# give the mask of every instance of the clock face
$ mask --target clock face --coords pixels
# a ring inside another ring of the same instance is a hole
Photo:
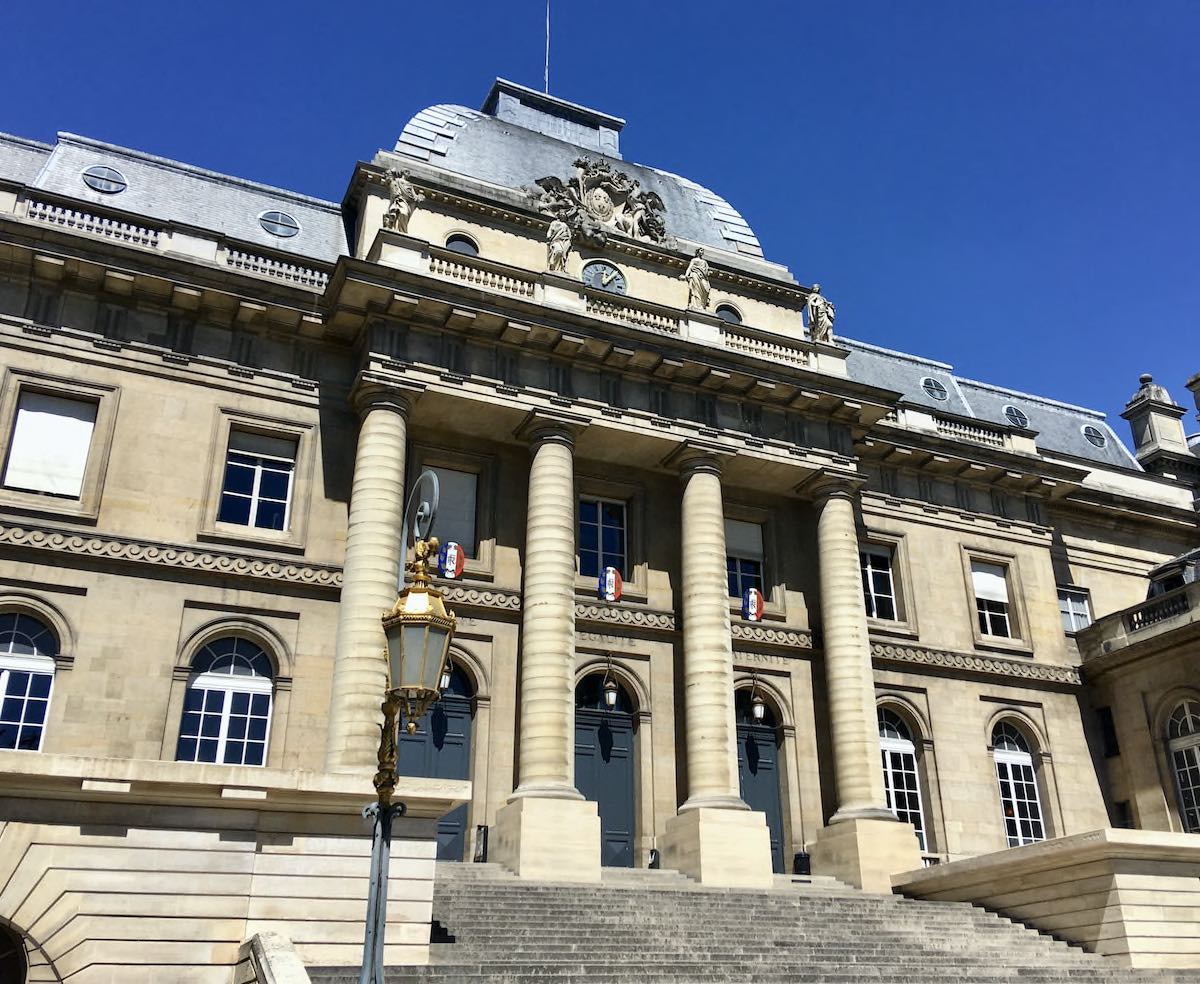
[[[627,286],[623,273],[615,266],[605,261],[592,261],[583,266],[582,275],[583,282],[597,289],[619,294],[626,294]]]

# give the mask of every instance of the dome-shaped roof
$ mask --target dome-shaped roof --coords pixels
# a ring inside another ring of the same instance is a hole
[[[512,189],[532,186],[536,180],[549,175],[567,179],[580,155],[605,162],[640,182],[642,189],[658,193],[664,205],[668,234],[703,245],[755,257],[763,255],[757,238],[742,216],[725,200],[705,187],[677,175],[620,159],[619,133],[624,121],[499,79],[481,112],[456,105],[437,105],[420,111],[406,124],[394,152],[459,174]]]

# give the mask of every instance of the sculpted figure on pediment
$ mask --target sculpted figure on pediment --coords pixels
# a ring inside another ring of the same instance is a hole
[[[814,284],[806,302],[808,317],[809,336],[812,341],[828,342],[832,340],[832,331],[835,315],[834,304],[820,292],[820,284]]]
[[[390,201],[383,219],[383,228],[392,231],[406,233],[409,221],[418,204],[424,200],[424,194],[412,185],[407,172],[389,168],[385,176],[385,183],[389,191]]]
[[[572,244],[572,232],[570,227],[563,219],[555,217],[550,223],[547,234],[547,269],[551,272],[566,273],[567,260]]]
[[[704,248],[698,249],[680,278],[686,281],[689,293],[688,307],[706,311],[710,301],[710,266],[704,258]]]
[[[595,246],[603,245],[607,232],[618,232],[628,236],[662,245],[670,245],[664,220],[665,206],[658,193],[642,189],[638,180],[621,171],[615,171],[608,162],[579,158],[574,163],[574,171],[565,181],[555,176],[542,177],[535,182],[536,188],[525,188],[539,211],[566,222],[576,239]]]

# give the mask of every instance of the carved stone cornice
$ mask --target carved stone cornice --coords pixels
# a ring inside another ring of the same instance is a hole
[[[608,624],[655,631],[674,631],[678,625],[673,612],[609,605],[598,602],[594,603],[576,603],[575,608],[576,621]]]
[[[341,568],[211,549],[202,547],[129,539],[120,537],[0,522],[0,546],[16,547],[68,554],[89,559],[114,561],[203,572],[218,575],[253,578],[339,591],[342,580]]]
[[[437,586],[444,592],[446,602],[452,606],[460,608],[475,608],[519,612],[521,605],[521,596],[519,592],[489,587],[480,587],[439,581]]]
[[[1078,667],[1029,662],[994,656],[986,656],[890,643],[872,642],[871,649],[873,660],[895,662],[947,669],[964,673],[981,674],[1079,687],[1082,683]]]
[[[809,650],[813,649],[813,636],[808,631],[767,624],[734,621],[731,626],[733,641],[776,647],[796,648]]]

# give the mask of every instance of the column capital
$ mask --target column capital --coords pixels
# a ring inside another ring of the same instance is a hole
[[[517,438],[535,445],[544,441],[557,441],[573,448],[577,438],[588,425],[589,419],[584,416],[565,412],[537,409],[529,412],[513,433]]]
[[[407,418],[417,400],[424,391],[424,385],[409,380],[396,380],[365,370],[357,375],[350,394],[350,404],[361,418],[373,409],[389,409]]]
[[[825,468],[816,472],[795,487],[795,492],[821,506],[830,499],[837,497],[855,500],[866,481],[865,477],[857,473]]]
[[[706,472],[721,477],[724,461],[734,456],[734,452],[716,443],[699,440],[686,440],[673,449],[662,462],[663,466],[678,471],[681,476],[686,478],[697,472]]]

